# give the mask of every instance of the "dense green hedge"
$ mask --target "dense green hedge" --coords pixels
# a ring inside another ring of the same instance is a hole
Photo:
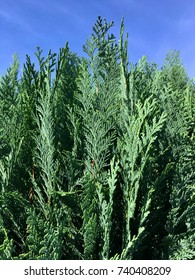
[[[130,64],[128,60],[127,39],[124,35],[124,24],[122,20],[119,43],[110,31],[113,24],[99,18],[93,28],[93,33],[84,47],[87,58],[81,58],[70,52],[68,44],[56,54],[49,52],[48,57],[43,57],[41,49],[37,49],[38,68],[27,55],[22,75],[18,76],[19,64],[17,57],[0,81],[0,259],[193,259],[195,255],[195,182],[194,178],[195,154],[194,128],[195,122],[195,82],[189,79],[182,64],[177,51],[169,52],[161,69],[154,63],[149,63],[146,57],[142,57],[137,64]]]

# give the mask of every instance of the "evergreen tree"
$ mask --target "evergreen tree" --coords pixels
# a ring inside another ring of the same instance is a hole
[[[195,89],[194,81],[189,79],[177,51],[169,52],[161,69],[144,56],[135,64],[130,63],[128,57],[128,34],[124,36],[124,18],[121,22],[119,42],[110,31],[115,23],[98,18],[93,28],[92,34],[83,47],[86,57],[79,57],[70,51],[68,43],[57,54],[50,51],[45,57],[39,46],[35,54],[37,66],[28,55],[21,75],[19,76],[19,61],[16,55],[12,64],[0,81],[0,259],[33,259],[37,260],[88,259],[195,259],[195,199],[194,195],[195,185],[194,175],[195,157],[194,151]]]

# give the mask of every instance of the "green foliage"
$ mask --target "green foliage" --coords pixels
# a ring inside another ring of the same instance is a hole
[[[3,239],[3,242],[0,246],[0,260],[10,260],[12,259],[13,247],[13,240],[9,240],[8,235],[4,227],[2,226],[1,226],[0,230],[0,234],[1,238],[0,236],[1,243]]]
[[[118,160],[115,164],[115,158],[113,158],[110,163],[110,169],[111,169],[108,174],[107,182],[109,191],[108,198],[105,197],[105,193],[104,192],[102,184],[98,184],[97,189],[99,209],[100,211],[100,223],[102,231],[102,236],[103,244],[101,254],[101,259],[109,259],[111,244],[111,231],[113,224],[112,214],[113,214],[114,193],[116,189],[117,175],[118,170],[119,172],[119,164]]]
[[[195,117],[195,83],[188,78],[177,51],[168,53],[162,68],[153,63],[149,63],[146,56],[142,57],[135,66],[128,61],[128,35],[124,37],[124,18],[121,23],[119,42],[110,31],[114,24],[98,17],[90,37],[84,46],[85,58],[80,58],[70,52],[68,43],[56,54],[49,51],[45,57],[39,46],[35,54],[37,61],[36,65],[27,55],[22,74],[18,77],[19,61],[16,55],[12,64],[0,81],[0,259],[32,259],[36,260],[87,259],[195,259],[195,243],[195,182],[194,177],[195,155],[194,137]]]
[[[83,217],[82,232],[84,245],[84,249],[83,256],[84,254],[84,259],[97,259],[98,257],[99,238],[98,219],[97,215],[98,215],[97,201],[96,186],[94,180],[91,179],[91,175],[89,173],[85,173],[87,174],[83,177],[83,195],[81,204],[81,208],[83,213]]]

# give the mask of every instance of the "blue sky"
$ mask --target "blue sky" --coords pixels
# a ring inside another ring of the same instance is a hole
[[[90,35],[92,31],[92,27],[99,15],[109,21],[114,21],[115,25],[112,31],[118,37],[122,15],[125,19],[125,29],[129,36],[129,60],[136,63],[143,55],[147,55],[149,60],[157,63],[161,66],[167,52],[174,49],[179,50],[184,65],[190,77],[195,77],[195,0],[189,0],[96,0],[92,1],[88,0],[0,0],[0,74],[2,75],[10,65],[14,53],[18,54],[22,65],[25,60],[25,54],[32,56],[36,50],[36,46],[40,46],[46,54],[50,49],[56,53],[68,40],[71,51],[83,55],[82,47],[86,40]]]

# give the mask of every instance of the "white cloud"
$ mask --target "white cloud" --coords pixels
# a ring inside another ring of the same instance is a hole
[[[0,10],[0,17],[4,19],[4,20],[11,21],[12,20],[10,14],[7,12]]]
[[[3,10],[5,11],[1,10],[0,11],[0,18],[2,18],[2,20],[12,24],[13,25],[17,27],[20,27],[21,29],[32,33],[32,30],[30,26],[27,22],[27,21],[23,19],[20,15],[13,11],[8,11],[10,12]]]

